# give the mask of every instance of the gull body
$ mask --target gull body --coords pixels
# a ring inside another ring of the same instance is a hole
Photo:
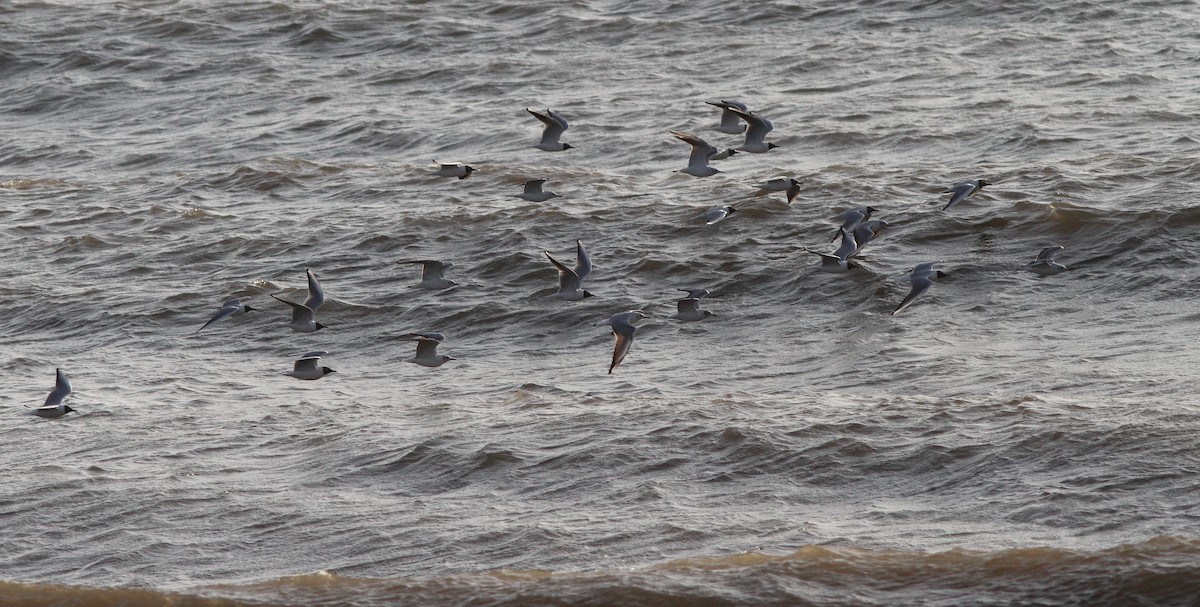
[[[729,205],[725,205],[723,206],[714,207],[704,213],[704,218],[706,221],[706,225],[712,225],[725,219],[737,211],[737,209]]]
[[[948,210],[967,198],[972,196],[982,189],[985,185],[991,185],[991,182],[984,179],[976,179],[957,184],[945,192],[951,194],[951,198],[943,210]]]
[[[321,357],[329,353],[324,351],[317,351],[304,354],[294,362],[294,369],[283,374],[302,380],[317,380],[336,371],[328,367],[318,366]]]
[[[402,361],[416,364],[427,367],[438,367],[451,360],[457,360],[453,357],[437,354],[436,347],[445,340],[444,334],[436,333],[409,333],[399,337],[400,339],[417,342],[415,355]]]
[[[717,148],[708,143],[704,140],[692,134],[678,131],[670,131],[673,136],[689,144],[692,148],[687,167],[676,171],[698,177],[710,176],[722,172],[708,165],[709,161],[715,159],[719,155],[726,157],[733,154],[734,150],[728,150],[720,153]]]
[[[549,251],[544,251],[545,255],[557,269],[559,273],[559,288],[553,297],[569,301],[577,301],[593,295],[582,288],[582,282],[590,273],[592,266],[590,259],[581,241],[577,239],[577,259],[574,268],[570,268],[560,262],[550,255]]]
[[[30,411],[31,415],[49,419],[53,419],[61,417],[68,413],[76,410],[64,404],[64,400],[72,392],[72,387],[64,372],[59,367],[56,371],[56,381],[54,389],[49,393],[43,405]]]
[[[456,177],[461,180],[469,177],[475,169],[460,162],[448,162],[440,163],[433,159],[433,163],[436,168],[435,175],[445,177]]]
[[[594,326],[610,326],[615,337],[613,356],[608,373],[612,374],[616,367],[623,361],[631,346],[636,330],[634,323],[649,316],[642,310],[631,310],[615,314],[608,318],[597,322]]]
[[[868,244],[880,235],[890,224],[882,220],[872,220],[862,222],[856,225],[852,232],[857,248],[851,255],[851,257],[858,255],[863,249]]]
[[[808,250],[820,257],[820,263],[818,267],[821,271],[835,273],[844,272],[855,266],[848,260],[858,251],[859,247],[852,233],[842,227],[840,231],[842,241],[838,249],[832,254]]]
[[[934,280],[946,276],[944,272],[933,268],[938,262],[928,262],[919,265],[909,272],[908,278],[911,284],[911,290],[898,306],[891,314],[895,315],[907,308],[919,297],[929,290]]]
[[[759,185],[757,190],[754,195],[757,196],[764,196],[773,192],[785,192],[789,205],[793,202],[800,192],[800,181],[790,177],[782,176],[770,180]]]
[[[245,304],[251,297],[243,297],[239,298],[232,298],[226,301],[213,317],[195,332],[198,333],[205,328],[214,323],[237,314],[252,311],[255,309]]]
[[[550,191],[544,191],[542,186],[548,180],[544,179],[533,179],[525,182],[523,186],[523,192],[517,195],[518,197],[531,202],[543,202],[552,198],[559,197],[557,193]]]
[[[831,241],[837,240],[841,233],[841,229],[852,231],[861,223],[869,220],[871,216],[876,210],[868,206],[860,206],[846,210],[837,216],[842,220],[842,224]]]
[[[752,153],[763,153],[780,146],[765,141],[765,137],[773,128],[773,124],[765,118],[747,111],[734,107],[727,107],[728,111],[732,112],[744,120],[747,124],[744,144],[734,149]]]
[[[742,124],[739,115],[731,111],[731,108],[736,108],[745,112],[749,112],[748,106],[743,102],[736,100],[721,100],[717,102],[705,101],[708,104],[722,109],[720,123],[716,128],[717,131],[729,134],[741,134],[747,129],[746,125]]]
[[[716,316],[712,311],[700,309],[699,304],[700,298],[685,298],[677,301],[677,312],[669,318],[685,321],[696,321],[701,320],[710,316]]]
[[[1048,276],[1057,274],[1068,269],[1066,266],[1054,261],[1054,257],[1066,247],[1059,245],[1044,248],[1037,256],[1035,260],[1024,265],[1019,269],[1029,271],[1042,276]]]
[[[445,273],[447,269],[454,267],[453,263],[436,260],[408,260],[397,262],[403,264],[421,264],[422,268],[421,281],[417,286],[422,288],[435,290],[440,289],[445,289],[458,284],[454,281],[446,278]]]
[[[570,144],[563,143],[559,140],[564,131],[569,128],[566,119],[552,110],[548,109],[543,113],[527,108],[528,112],[543,123],[543,130],[541,139],[533,147],[546,151],[562,151],[573,148]]]

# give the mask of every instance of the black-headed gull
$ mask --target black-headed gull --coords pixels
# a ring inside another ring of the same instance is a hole
[[[1035,260],[1024,265],[1019,269],[1029,271],[1042,276],[1048,276],[1057,274],[1068,269],[1066,266],[1054,261],[1054,257],[1066,247],[1059,245],[1044,248],[1037,256]]]
[[[881,234],[890,224],[882,220],[872,220],[862,222],[856,225],[852,232],[857,247],[851,256],[856,256],[871,242]]]
[[[594,326],[610,326],[615,337],[615,341],[612,360],[608,373],[612,374],[616,367],[623,361],[631,346],[636,330],[634,323],[649,316],[642,310],[631,310],[612,315],[607,319],[596,322]]]
[[[445,177],[456,177],[461,180],[469,177],[475,169],[460,162],[444,162],[440,163],[433,159],[433,163],[436,168],[435,175]]]
[[[758,189],[753,196],[764,196],[773,192],[785,192],[789,205],[793,202],[800,192],[800,182],[796,179],[790,177],[782,176],[770,180],[757,186]]]
[[[669,318],[685,321],[698,321],[716,314],[708,310],[704,310],[699,308],[700,298],[685,298],[677,301],[677,312]]]
[[[545,151],[561,151],[572,148],[570,144],[563,143],[559,140],[564,131],[569,128],[566,119],[552,110],[548,109],[543,113],[527,108],[528,112],[544,124],[542,136],[538,143],[532,146]]]
[[[823,253],[806,249],[808,251],[821,257],[818,269],[825,272],[844,272],[856,266],[848,260],[858,251],[859,247],[852,233],[843,228],[839,232],[842,238],[839,248],[832,254]]]
[[[313,351],[305,354],[295,361],[293,370],[283,374],[302,380],[317,380],[331,373],[337,372],[329,367],[322,366],[318,366],[321,357],[329,353],[325,351]]]
[[[454,281],[446,278],[445,273],[447,269],[454,267],[453,263],[427,259],[425,260],[405,260],[396,263],[405,264],[422,264],[421,282],[417,286],[427,289],[445,289],[458,284]]]
[[[895,310],[890,314],[895,315],[908,307],[919,297],[929,290],[934,280],[946,276],[944,272],[934,269],[935,264],[942,262],[927,262],[916,266],[909,272],[908,277],[911,284],[911,290]]]
[[[717,131],[730,134],[740,134],[746,130],[746,125],[742,124],[739,116],[731,111],[731,108],[736,108],[749,113],[749,107],[743,102],[736,100],[721,100],[718,102],[705,101],[705,103],[722,109],[720,124],[716,128]]]
[[[676,171],[698,177],[710,176],[722,172],[708,165],[709,161],[715,159],[720,153],[718,149],[702,139],[692,134],[679,131],[670,131],[673,136],[689,144],[692,148],[687,167]],[[725,157],[734,153],[732,149],[725,151]]]
[[[943,210],[948,210],[967,198],[972,196],[978,192],[985,186],[992,185],[992,182],[984,179],[976,179],[956,184],[944,192],[951,193],[951,198]]]
[[[67,413],[76,411],[63,403],[64,399],[73,391],[71,385],[64,372],[59,367],[56,371],[56,382],[55,387],[48,395],[43,406],[33,409],[30,414],[43,418],[52,419],[61,417]]]
[[[542,186],[548,179],[532,179],[523,183],[523,192],[516,197],[533,202],[543,202],[552,198],[561,196],[553,191],[544,191]]]
[[[244,313],[256,310],[245,303],[251,298],[249,297],[243,297],[239,298],[232,298],[226,301],[213,317],[195,332],[198,333],[210,325],[214,323],[239,313]]]
[[[294,303],[283,299],[272,293],[272,297],[292,307],[292,316],[289,327],[298,332],[314,332],[326,326],[315,321],[315,312],[325,302],[325,296],[314,272],[310,269],[306,271],[309,289],[308,296],[303,304]]]
[[[753,153],[763,153],[780,146],[765,141],[765,137],[773,128],[773,124],[766,118],[735,107],[728,107],[727,109],[740,117],[747,123],[747,127],[744,144],[734,149],[741,151]]]
[[[543,252],[559,272],[559,290],[552,296],[561,299],[571,301],[577,301],[593,295],[589,292],[582,289],[582,283],[592,269],[592,263],[581,241],[577,239],[577,259],[574,269],[568,267],[552,257],[548,251]]]
[[[724,205],[720,206],[714,207],[705,212],[704,217],[707,225],[712,225],[725,219],[737,211],[737,209],[730,205]]]
[[[415,355],[402,361],[416,364],[427,367],[438,367],[449,361],[457,359],[451,357],[437,354],[436,347],[445,340],[445,336],[439,333],[409,333],[399,337],[400,339],[417,342]]]
[[[831,242],[840,238],[842,228],[851,232],[861,223],[869,220],[871,216],[877,209],[867,206],[858,206],[844,211],[837,216],[842,219],[842,224],[831,240]]]

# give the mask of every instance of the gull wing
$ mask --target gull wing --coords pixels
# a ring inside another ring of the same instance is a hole
[[[575,272],[580,282],[588,276],[592,269],[592,263],[589,256],[582,243],[581,240],[577,240],[577,258],[575,268]]]
[[[582,280],[575,271],[560,262],[551,256],[549,252],[544,252],[547,257],[558,270],[559,274],[560,290],[573,291],[578,290]]]
[[[303,304],[314,312],[325,302],[325,296],[314,272],[310,269],[306,271],[308,282],[309,295]]]
[[[42,408],[59,406],[63,401],[72,391],[72,387],[64,372],[60,368],[56,370],[56,383],[55,387],[49,394],[46,399]]]

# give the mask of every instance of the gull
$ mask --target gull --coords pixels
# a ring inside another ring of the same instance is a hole
[[[524,188],[522,193],[517,195],[518,197],[528,201],[537,202],[543,202],[552,198],[561,196],[553,191],[544,191],[542,186],[548,179],[534,179],[524,182]]]
[[[848,259],[858,252],[859,246],[851,232],[843,228],[839,231],[842,238],[841,246],[832,254],[823,253],[806,249],[805,250],[819,256],[821,260],[820,270],[827,272],[844,272],[855,266]]]
[[[544,123],[543,133],[541,139],[534,147],[546,151],[562,151],[573,148],[568,144],[560,142],[559,139],[563,132],[569,128],[566,119],[552,110],[548,109],[543,113],[527,108],[529,113]]]
[[[551,256],[548,251],[543,251],[559,272],[559,290],[552,296],[564,300],[577,301],[593,295],[589,292],[582,289],[582,282],[591,271],[592,265],[589,257],[581,241],[577,239],[577,259],[574,269],[569,268]]]
[[[59,367],[56,371],[56,386],[48,395],[43,406],[33,409],[30,414],[49,419],[59,418],[66,414],[75,410],[63,403],[64,399],[72,392],[71,384],[63,372]]]
[[[741,124],[739,116],[731,111],[731,108],[736,108],[749,113],[749,108],[745,103],[735,100],[721,100],[717,102],[706,101],[706,103],[722,109],[720,125],[715,129],[720,132],[731,134],[740,134],[746,130],[746,126]]]
[[[703,216],[706,221],[706,225],[712,225],[725,219],[737,211],[737,209],[729,205],[710,208]]]
[[[293,371],[283,373],[285,375],[304,380],[317,380],[336,371],[328,367],[318,366],[320,358],[329,353],[324,351],[313,351],[305,354],[295,361]]]
[[[1042,276],[1047,276],[1059,273],[1068,269],[1067,267],[1054,261],[1054,257],[1066,247],[1059,245],[1044,248],[1037,256],[1035,260],[1024,265],[1019,269],[1030,271]]]
[[[910,271],[908,276],[912,287],[909,293],[892,313],[892,315],[896,315],[909,306],[920,296],[930,289],[934,280],[946,276],[944,272],[934,269],[934,265],[942,262],[929,262],[918,265]]]
[[[790,205],[798,195],[800,191],[800,184],[798,180],[786,176],[782,176],[770,180],[758,186],[759,190],[755,192],[754,196],[763,196],[773,192],[786,192],[787,200]]]
[[[612,315],[610,318],[596,322],[594,326],[601,326],[606,325],[610,326],[615,337],[615,341],[612,361],[608,373],[612,374],[614,369],[621,363],[630,349],[636,329],[633,323],[648,316],[643,310],[631,310]]]
[[[407,362],[429,367],[437,367],[456,358],[436,354],[436,347],[445,340],[445,336],[439,333],[410,333],[400,336],[400,340],[417,341],[415,356],[406,358],[401,362]]]
[[[682,288],[677,290],[687,293],[686,298],[695,299],[700,299],[710,294],[709,290],[701,288]]]
[[[456,177],[461,180],[468,178],[475,169],[460,162],[446,162],[440,163],[433,159],[433,163],[437,168],[434,175],[445,177]]]
[[[686,321],[698,321],[710,316],[716,316],[712,311],[699,309],[699,298],[689,298],[691,297],[678,300],[677,305],[677,313],[671,316],[670,318]]]
[[[708,165],[709,161],[715,159],[720,155],[727,157],[735,153],[732,149],[719,153],[718,149],[697,136],[688,133],[677,131],[670,131],[673,136],[691,145],[692,149],[687,167],[678,171],[697,177],[704,177],[713,175],[722,171]]]
[[[732,112],[747,122],[747,128],[744,144],[735,149],[752,153],[764,153],[779,146],[773,143],[767,143],[764,138],[773,128],[773,124],[767,119],[747,111],[734,107],[727,107],[728,111]]]
[[[856,250],[851,255],[851,257],[858,255],[866,245],[880,235],[890,224],[882,220],[871,220],[862,222],[855,226],[852,233],[857,246]]]
[[[836,240],[841,234],[841,229],[853,231],[857,225],[870,219],[871,216],[876,210],[868,206],[859,206],[847,210],[838,215],[843,221],[840,228],[835,234],[832,240]]]
[[[427,289],[444,289],[459,284],[454,281],[446,279],[445,274],[447,269],[454,267],[453,263],[426,259],[428,260],[408,260],[396,262],[402,264],[422,264],[421,282],[417,286]]]
[[[240,298],[232,298],[226,301],[213,317],[199,329],[195,332],[198,333],[205,328],[210,325],[238,313],[246,313],[255,309],[245,304],[251,297],[242,297]]]
[[[272,293],[272,297],[292,307],[292,316],[289,327],[298,332],[314,332],[326,326],[315,321],[315,311],[325,302],[325,296],[315,274],[310,269],[306,271],[308,280],[309,294],[304,303],[300,304],[285,300]]]
[[[973,195],[982,189],[985,186],[993,183],[984,179],[976,179],[957,184],[944,192],[948,193],[952,193],[950,200],[943,210],[947,210],[953,207],[963,200]]]
[[[288,301],[271,294],[272,297],[292,307],[292,315],[291,320],[288,326],[296,332],[311,333],[326,327],[324,325],[315,321],[315,312],[310,308],[304,305]]]

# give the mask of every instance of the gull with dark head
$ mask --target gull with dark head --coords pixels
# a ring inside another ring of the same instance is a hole
[[[944,193],[951,193],[951,198],[943,210],[948,210],[967,198],[972,196],[978,192],[985,186],[992,185],[992,182],[984,179],[976,179],[956,184]]]
[[[445,275],[447,269],[454,267],[453,263],[427,259],[425,260],[408,260],[396,262],[402,264],[422,264],[421,282],[417,286],[427,289],[445,289],[458,284],[454,281],[446,278]]]
[[[935,264],[942,262],[926,262],[915,267],[908,273],[908,278],[911,284],[911,290],[895,310],[890,314],[895,315],[907,308],[919,297],[929,290],[934,280],[947,276],[944,272],[934,269]]]
[[[1066,248],[1060,245],[1045,248],[1038,254],[1034,261],[1029,262],[1019,269],[1026,270],[1042,276],[1048,276],[1057,274],[1069,268],[1055,261],[1053,257]]]
[[[451,357],[437,354],[436,349],[438,345],[445,341],[445,335],[438,333],[426,333],[416,332],[402,335],[398,339],[417,342],[415,355],[402,361],[416,364],[427,367],[438,367],[449,361],[457,359]]]
[[[700,299],[688,297],[677,301],[677,312],[669,318],[685,321],[696,321],[701,320],[710,316],[716,316],[712,311],[700,309]]]
[[[516,197],[533,202],[543,202],[552,198],[561,196],[553,191],[543,191],[543,185],[548,179],[532,179],[523,183],[523,192]]]
[[[868,244],[880,235],[890,224],[882,220],[872,220],[862,222],[856,225],[852,232],[857,247],[851,256],[857,256],[863,249]]]
[[[293,370],[283,374],[302,380],[317,380],[336,371],[328,367],[319,366],[320,358],[329,353],[325,351],[313,351],[305,354],[295,361]]]
[[[780,146],[765,141],[765,137],[773,128],[773,124],[765,118],[753,113],[734,107],[725,108],[740,117],[747,123],[747,127],[744,144],[734,149],[752,153],[763,153]]]
[[[461,180],[469,177],[475,169],[460,162],[446,162],[440,163],[433,159],[433,164],[436,168],[434,175],[445,177],[456,177]]]
[[[722,153],[718,149],[702,139],[692,134],[679,131],[670,131],[673,136],[689,144],[692,148],[687,167],[676,171],[698,177],[710,176],[722,172],[708,165],[709,161],[715,159],[721,153],[725,158],[735,153],[731,148]]]
[[[712,225],[722,221],[737,211],[737,209],[731,205],[723,205],[709,209],[703,216],[706,222],[706,225]]]
[[[758,189],[753,196],[764,196],[773,192],[785,192],[788,204],[792,203],[798,195],[800,191],[800,182],[796,179],[790,177],[782,176],[770,180],[757,186]]]
[[[705,103],[722,109],[720,125],[716,127],[717,131],[729,134],[740,134],[746,130],[746,125],[742,124],[739,116],[730,110],[735,108],[745,112],[749,112],[748,106],[743,102],[736,100],[721,100],[718,102],[705,101]]]
[[[831,241],[836,240],[841,234],[842,229],[853,231],[857,225],[870,219],[871,215],[877,210],[868,206],[859,206],[846,210],[837,216],[842,220],[842,224]]]
[[[563,132],[569,128],[566,119],[552,110],[548,109],[543,113],[527,108],[528,112],[544,124],[542,136],[538,143],[532,146],[545,151],[563,151],[573,146],[559,141]]]
[[[64,399],[72,392],[72,387],[64,372],[60,368],[56,370],[56,384],[54,389],[50,392],[42,406],[31,410],[29,414],[44,418],[53,419],[61,417],[67,413],[75,411],[74,409],[64,404]]]
[[[251,297],[242,297],[240,298],[232,298],[226,301],[213,317],[195,332],[198,333],[210,325],[214,323],[239,313],[246,313],[255,309],[245,304]]]
[[[574,268],[570,268],[552,257],[548,251],[543,252],[559,272],[559,290],[552,296],[561,299],[571,301],[578,301],[593,295],[589,292],[582,289],[582,283],[592,269],[592,263],[581,241],[577,239],[577,260]]]
[[[292,307],[292,316],[289,327],[298,332],[314,332],[326,326],[315,321],[315,312],[325,302],[325,296],[314,272],[310,268],[306,273],[308,281],[308,296],[303,304],[294,303],[283,299],[274,294],[270,296]]]
[[[642,310],[631,310],[612,315],[607,319],[596,322],[594,326],[610,326],[615,337],[615,341],[612,361],[608,373],[612,374],[616,367],[623,361],[631,346],[636,330],[634,323],[649,316]]]
[[[821,257],[819,267],[820,271],[835,273],[847,271],[856,266],[848,260],[858,252],[859,246],[851,232],[843,228],[839,231],[842,238],[841,246],[832,254],[822,253],[805,248],[805,250]]]

